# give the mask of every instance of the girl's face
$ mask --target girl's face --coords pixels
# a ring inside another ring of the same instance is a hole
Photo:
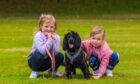
[[[46,24],[42,24],[41,27],[42,32],[46,35],[49,33],[54,33],[55,29],[55,26],[54,25]]]
[[[101,33],[99,34],[97,34],[91,37],[90,39],[91,43],[95,48],[99,48],[101,45],[104,39],[103,38],[103,34]]]

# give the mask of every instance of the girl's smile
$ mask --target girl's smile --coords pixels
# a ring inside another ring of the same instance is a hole
[[[92,36],[90,40],[91,40],[91,44],[96,48],[100,47],[104,39],[103,40],[103,35],[101,34],[97,34],[93,36]]]
[[[54,33],[55,29],[55,26],[53,25],[43,24],[41,27],[42,32],[46,35],[49,33]]]

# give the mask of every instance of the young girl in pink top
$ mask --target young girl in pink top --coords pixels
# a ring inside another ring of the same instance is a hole
[[[93,74],[93,78],[95,79],[99,79],[100,78],[106,73],[107,76],[112,77],[113,75],[112,76],[112,71],[117,63],[119,62],[119,54],[117,52],[113,52],[110,48],[105,40],[105,30],[97,26],[98,27],[93,28],[90,34],[90,38],[87,40],[82,41],[82,47],[85,52],[86,52],[87,56],[86,58],[89,60],[89,64],[91,68],[92,68],[94,72],[91,74]]]

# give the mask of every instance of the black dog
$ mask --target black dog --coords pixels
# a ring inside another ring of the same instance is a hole
[[[72,78],[72,74],[76,75],[76,68],[79,67],[82,71],[84,75],[84,78],[88,79],[90,78],[89,73],[88,66],[85,59],[85,55],[83,51],[80,46],[81,46],[81,39],[77,32],[71,31],[69,32],[65,35],[65,36],[63,40],[63,50],[65,51],[65,55],[66,59],[65,58],[66,66],[66,74],[67,78],[71,79]]]

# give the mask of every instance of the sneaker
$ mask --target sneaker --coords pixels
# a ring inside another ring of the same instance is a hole
[[[58,77],[62,77],[62,73],[61,75],[58,71],[55,71],[52,73],[53,72],[49,70],[48,73],[49,76],[53,75],[52,74],[54,75]]]
[[[38,72],[34,71],[32,71],[29,78],[37,78],[38,76]]]
[[[62,74],[60,72],[56,71],[54,72],[55,76],[60,77],[62,77]]]
[[[106,71],[106,75],[109,77],[113,77],[112,70],[107,69]]]
[[[98,70],[96,70],[92,72],[92,75],[95,76],[98,74]]]

